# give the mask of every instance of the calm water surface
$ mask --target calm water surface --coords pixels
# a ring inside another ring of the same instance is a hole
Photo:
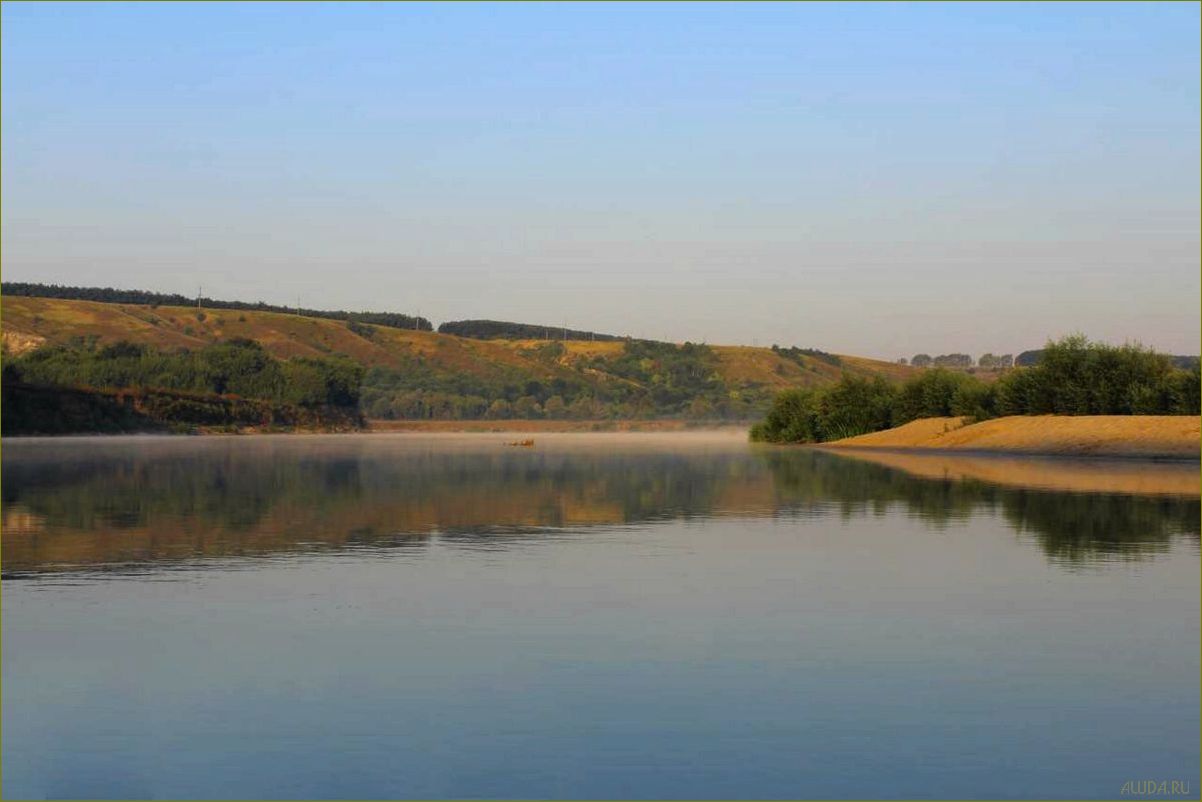
[[[3,451],[3,795],[8,798],[346,798],[1119,797],[1124,782],[1180,781],[1199,793],[1199,466],[1021,461],[908,468],[808,450],[752,447],[736,435],[539,435],[534,449],[507,448],[501,435],[5,440]]]

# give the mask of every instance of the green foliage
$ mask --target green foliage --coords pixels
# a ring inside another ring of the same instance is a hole
[[[1012,367],[1014,363],[1014,358],[1012,354],[995,355],[991,353],[985,353],[978,359],[978,365],[984,369],[1006,369]]]
[[[821,442],[853,436],[889,427],[898,390],[882,378],[866,379],[845,376],[839,383],[824,389],[799,389],[782,392],[777,396],[764,420],[751,428],[751,440],[759,442]]]
[[[854,436],[887,428],[891,425],[892,409],[896,399],[896,388],[881,377],[871,379],[846,377],[820,394],[820,440],[831,440]]]
[[[1113,346],[1091,342],[1081,335],[1073,335],[1048,344],[1041,352],[1037,363],[1028,368],[1012,371],[999,378],[996,389],[998,414],[1124,415],[1129,414],[1197,414],[1199,403],[1194,372],[1175,369],[1170,358],[1136,345]]]
[[[624,339],[618,336],[586,331],[567,329],[562,326],[554,326],[487,320],[465,320],[445,322],[438,327],[438,332],[462,337],[478,339],[499,339],[522,340],[534,339],[545,340],[580,340],[613,341]]]
[[[12,382],[7,375],[2,391],[4,414],[0,421],[4,435],[159,431],[192,432],[200,428],[236,431],[242,427],[289,428],[300,426],[322,429],[356,429],[362,424],[354,407],[298,407],[265,400],[157,389],[129,389],[125,390],[53,387]]]
[[[926,371],[898,387],[879,379],[872,381],[845,377],[838,383],[824,390],[787,391],[778,395],[764,420],[752,428],[751,439],[766,442],[822,442],[897,426],[919,418],[963,416],[979,421],[1001,415],[1046,414],[1079,415],[1167,414],[1198,415],[1202,400],[1202,379],[1198,368],[1178,370],[1168,357],[1135,345],[1109,346],[1075,335],[1048,344],[1036,366],[1009,370],[991,385],[968,374],[938,368]]]
[[[822,427],[820,421],[820,393],[813,389],[791,389],[778,394],[764,420],[754,425],[750,433],[751,441],[784,443],[789,442],[818,442],[822,440]]]
[[[837,367],[842,366],[842,360],[839,356],[817,349],[809,348],[787,347],[783,348],[774,344],[771,349],[779,355],[792,360],[805,367],[806,363],[805,358],[807,357],[820,360]]]
[[[973,358],[969,355],[960,353],[937,355],[933,360],[933,366],[938,367],[968,368],[973,366],[974,362]]]
[[[371,326],[358,322],[355,318],[347,319],[346,325],[347,329],[352,333],[365,339],[372,339],[374,336],[374,330]]]
[[[898,425],[920,418],[949,416],[957,413],[953,412],[953,400],[958,392],[965,391],[969,386],[981,384],[968,374],[940,368],[936,368],[924,372],[904,384],[899,391],[894,403],[892,425]]]
[[[956,388],[950,402],[949,415],[969,418],[971,422],[977,422],[996,417],[997,411],[996,386],[977,381],[969,381]]]
[[[731,386],[721,379],[717,355],[706,345],[628,341],[617,356],[598,356],[565,369],[558,362],[567,352],[561,342],[538,344],[532,355],[553,373],[535,379],[520,369],[498,365],[489,376],[449,370],[435,361],[415,358],[401,368],[373,368],[364,376],[363,408],[368,417],[392,419],[474,419],[483,418],[622,419],[664,417],[688,417],[696,419],[746,419],[762,412],[769,404],[768,392],[761,387]]]
[[[200,394],[232,395],[306,407],[331,406],[351,409],[358,404],[363,372],[358,364],[342,358],[276,360],[254,341],[239,339],[211,345],[198,350],[160,351],[138,344],[122,341],[98,348],[87,345],[45,347],[9,361],[12,373],[6,371],[5,380],[45,386],[149,390],[158,389]]]

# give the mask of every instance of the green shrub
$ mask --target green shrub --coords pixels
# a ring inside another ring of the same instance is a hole
[[[968,374],[940,368],[925,371],[904,384],[898,393],[893,411],[892,424],[896,426],[920,418],[949,416],[959,414],[953,410],[953,402],[958,392],[963,396],[972,388],[980,386],[981,382]]]
[[[351,333],[369,340],[374,337],[375,331],[371,326],[363,324],[353,318],[346,320],[346,327]]]
[[[1075,335],[1047,344],[1037,365],[1008,370],[994,384],[987,384],[970,375],[936,368],[926,371],[898,387],[880,379],[871,380],[847,378],[824,390],[790,390],[777,395],[765,419],[752,428],[751,439],[766,442],[822,442],[897,426],[918,418],[960,416],[979,421],[1002,415],[1046,414],[1079,415],[1167,414],[1198,415],[1202,400],[1202,378],[1196,365],[1188,371],[1175,368],[1170,358],[1135,345],[1109,346]]]

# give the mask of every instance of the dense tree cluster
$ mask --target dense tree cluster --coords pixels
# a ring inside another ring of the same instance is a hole
[[[1023,351],[1013,360],[1016,366],[1028,367],[1039,364],[1045,353],[1045,349]],[[1200,360],[1199,356],[1179,355],[1169,355],[1168,358],[1173,367],[1183,370],[1191,370],[1199,366]]]
[[[1093,415],[1164,414],[1197,415],[1202,411],[1202,383],[1197,363],[1189,371],[1176,368],[1169,357],[1134,345],[1109,346],[1075,335],[1047,345],[1037,365],[1008,371],[991,384],[966,373],[936,368],[897,386],[882,379],[846,378],[827,388],[790,390],[778,395],[765,419],[752,428],[752,439],[770,442],[823,442],[889,428],[923,417],[964,416],[977,420],[1006,415],[1040,414]]]
[[[367,417],[387,419],[621,419],[665,417],[707,419],[747,419],[763,413],[770,400],[768,391],[759,386],[733,385],[721,379],[716,354],[706,345],[628,341],[618,356],[597,356],[578,364],[579,374],[536,380],[519,371],[500,368],[490,377],[447,371],[443,366],[417,358],[401,368],[373,368],[366,373],[361,406]],[[564,353],[563,345],[552,341],[538,348],[536,358],[551,365]]]
[[[771,349],[779,355],[793,360],[801,365],[806,366],[805,357],[817,359],[828,363],[837,367],[843,365],[840,356],[817,349],[811,348],[787,347],[783,348],[774,344]]]
[[[132,389],[157,389],[258,399],[303,407],[329,407],[352,408],[357,406],[364,371],[358,364],[342,358],[298,358],[284,361],[273,358],[255,341],[240,339],[207,346],[198,350],[160,351],[147,346],[123,341],[99,347],[82,342],[69,346],[48,346],[5,361],[4,382],[45,386]]]
[[[932,366],[959,369],[967,369],[973,367],[974,361],[970,355],[958,353],[938,355],[934,357],[921,352],[908,361],[912,366],[924,368]],[[975,364],[983,369],[993,370],[1010,368],[1016,363],[1012,354],[996,355],[987,352],[978,359]],[[898,362],[906,365],[906,360],[902,359]]]
[[[196,431],[198,427],[220,431],[236,431],[248,426],[264,430],[304,427],[326,431],[358,429],[363,421],[354,407],[301,407],[261,399],[157,389],[110,389],[53,387],[5,381],[2,388],[4,414],[0,420],[0,428],[4,435],[163,431],[185,433]]]
[[[438,328],[438,332],[472,339],[499,339],[520,340],[529,339],[552,340],[577,340],[618,341],[626,338],[613,335],[571,329],[561,326],[554,326],[487,320],[463,320],[443,323]]]
[[[156,306],[197,306],[198,299],[180,295],[108,288],[63,286],[32,283],[4,282],[0,287],[0,295],[22,296]],[[285,313],[317,318],[354,321],[396,328],[432,331],[433,325],[425,318],[390,312],[351,312],[308,309],[267,304],[262,302],[252,303],[233,301],[225,301],[201,297],[199,301],[200,307],[210,309],[223,309]]]
[[[984,369],[1007,369],[1013,367],[1014,363],[1014,359],[1012,354],[996,355],[989,353],[985,353],[978,360],[978,366]]]
[[[933,365],[937,367],[958,368],[962,369],[972,367],[974,363],[973,359],[969,354],[954,353],[950,354],[939,355],[933,358]]]

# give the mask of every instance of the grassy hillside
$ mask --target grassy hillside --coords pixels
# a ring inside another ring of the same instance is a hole
[[[777,390],[828,385],[844,375],[865,376],[878,373],[897,380],[913,374],[916,369],[858,357],[802,353],[794,349],[755,348],[743,346],[676,346],[664,343],[477,339],[275,312],[122,304],[5,295],[0,301],[4,349],[10,355],[18,355],[50,345],[103,345],[125,340],[164,349],[195,349],[237,338],[253,339],[275,358],[346,356],[367,368],[363,399],[366,414],[380,418],[668,417],[745,418],[761,414]]]

